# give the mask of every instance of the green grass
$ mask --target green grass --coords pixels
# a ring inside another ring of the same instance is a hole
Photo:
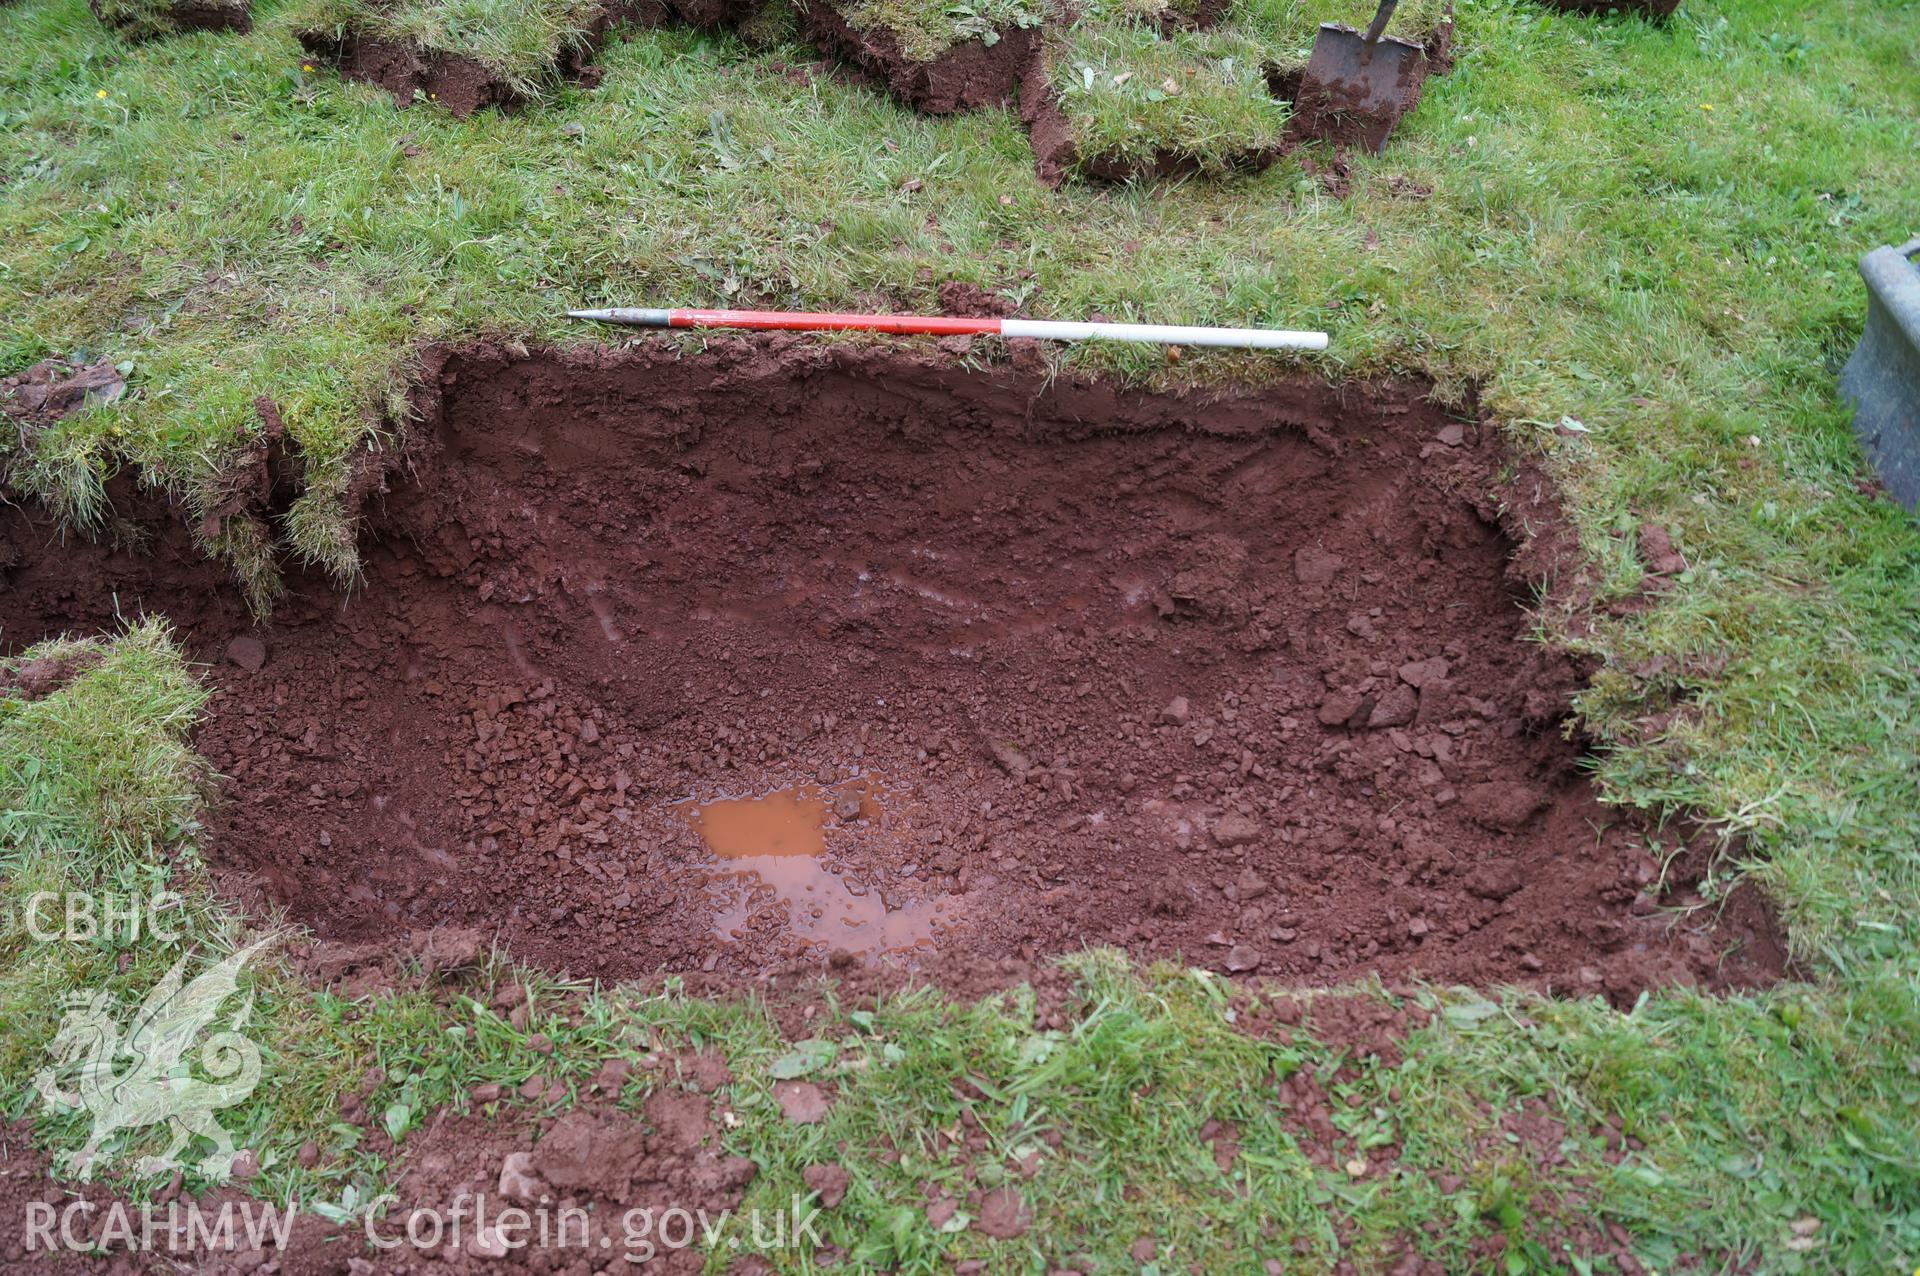
[[[1559,1214],[1617,1221],[1651,1263],[1705,1251],[1768,1270],[1901,1270],[1920,1262],[1920,926],[1919,535],[1908,517],[1868,496],[1833,379],[1862,322],[1857,254],[1908,237],[1920,198],[1912,3],[1688,0],[1673,24],[1568,19],[1513,0],[1461,4],[1455,73],[1434,81],[1383,157],[1355,157],[1348,196],[1330,198],[1291,159],[1245,181],[1044,191],[1010,116],[917,120],[860,87],[785,76],[797,53],[675,31],[640,32],[602,52],[605,80],[513,115],[398,111],[376,91],[302,70],[289,12],[263,3],[253,33],[126,45],[72,0],[29,0],[0,10],[0,373],[50,355],[131,362],[129,396],[64,421],[8,456],[8,481],[99,527],[105,478],[129,463],[197,509],[211,507],[267,393],[307,456],[310,489],[273,533],[288,550],[351,575],[354,522],[340,502],[352,461],[400,425],[417,342],[497,334],[536,342],[591,339],[555,316],[570,303],[928,308],[946,276],[1006,289],[1036,314],[1327,327],[1322,376],[1421,373],[1488,412],[1559,478],[1606,601],[1633,588],[1632,531],[1647,519],[1669,526],[1692,567],[1652,607],[1542,618],[1542,628],[1605,661],[1581,707],[1616,801],[1697,811],[1736,834],[1745,869],[1779,901],[1811,980],[1758,998],[1655,994],[1632,1014],[1510,995],[1424,1029],[1401,1064],[1349,1083],[1338,1115],[1369,1139],[1391,1124],[1403,1173],[1388,1187],[1323,1175],[1286,1146],[1287,1125],[1249,1080],[1286,1060],[1227,1029],[1205,980],[1089,964],[1063,1039],[1040,1045],[1017,1002],[959,1007],[932,997],[875,1010],[881,1063],[854,1070],[830,1130],[858,1179],[833,1226],[876,1267],[924,1271],[933,1252],[978,1253],[977,1235],[925,1236],[896,1216],[923,1180],[990,1170],[882,1154],[947,1123],[957,1069],[981,1070],[997,1091],[976,1114],[1008,1148],[1024,1146],[1037,1111],[1068,1148],[1029,1182],[1051,1263],[1085,1249],[1117,1271],[1136,1227],[1178,1239],[1180,1260],[1231,1272],[1298,1236],[1323,1267],[1342,1231],[1363,1261],[1405,1234],[1458,1270],[1470,1236],[1505,1230],[1530,1268],[1576,1268],[1570,1257],[1526,1251]],[[192,704],[156,638],[111,643],[126,682],[75,712],[90,683],[0,719],[0,793],[9,893],[56,872],[83,882],[189,859],[198,774],[179,747]],[[387,1171],[331,1127],[329,1095],[379,1061],[392,1079],[378,1102],[426,1109],[479,1076],[533,1066],[518,1032],[416,995],[347,1007],[270,973],[277,1085],[243,1114],[246,1137],[273,1158],[263,1186],[337,1204]],[[65,988],[142,989],[178,950],[46,952],[9,940],[0,990],[4,1076],[32,1071]],[[723,1043],[746,1103],[779,1053],[763,1007],[608,991],[581,1024],[553,1020],[569,1068],[586,1068],[627,1015]],[[1273,378],[1303,365],[1191,351],[1176,369],[1143,352],[1087,348],[1059,358],[1138,382]],[[1225,1193],[1193,1156],[1197,1126],[1225,1106],[1262,1157],[1250,1199]],[[1540,1102],[1571,1121],[1564,1165],[1504,1144],[1476,1102]],[[789,1184],[826,1135],[756,1120],[732,1137],[766,1163],[756,1192]],[[1623,1167],[1599,1159],[1592,1118],[1612,1115],[1645,1144]],[[220,952],[234,924],[203,898],[195,945]],[[288,1159],[307,1136],[338,1152],[313,1174]],[[1138,1105],[1103,1084],[1090,1059],[1140,1081]],[[1274,1234],[1255,1243],[1243,1230],[1261,1209]],[[1304,1042],[1299,1067],[1323,1066],[1327,1050]]]
[[[453,54],[476,60],[523,97],[538,97],[556,86],[563,58],[585,46],[587,28],[602,6],[596,0],[318,0],[298,15],[297,29],[337,43],[345,33],[406,42],[425,53]]]

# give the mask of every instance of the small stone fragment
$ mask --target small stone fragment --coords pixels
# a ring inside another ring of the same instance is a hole
[[[1410,686],[1398,685],[1388,692],[1376,704],[1367,720],[1367,725],[1371,730],[1405,726],[1413,722],[1419,706],[1418,695]]]
[[[1212,836],[1216,844],[1224,848],[1231,848],[1249,844],[1259,839],[1261,828],[1257,820],[1240,812],[1229,812],[1216,821],[1212,828]]]
[[[1345,566],[1345,559],[1317,546],[1303,546],[1295,551],[1294,570],[1298,584],[1322,585],[1333,581]]]
[[[1465,884],[1468,892],[1478,898],[1497,901],[1517,893],[1524,884],[1524,877],[1518,863],[1512,860],[1493,860],[1476,865],[1467,876]]]
[[[1443,680],[1450,674],[1451,666],[1443,656],[1435,656],[1424,660],[1410,662],[1401,666],[1398,671],[1398,676],[1411,687],[1418,689],[1425,687],[1428,683]]]
[[[1666,529],[1656,524],[1646,522],[1638,530],[1638,545],[1640,556],[1647,572],[1656,576],[1672,575],[1685,571],[1688,566],[1686,559],[1676,550]]]
[[[545,1190],[545,1186],[534,1172],[532,1152],[517,1151],[508,1154],[504,1159],[498,1178],[498,1191],[502,1196],[512,1199],[532,1202],[538,1200]]]
[[[1015,1187],[1002,1186],[984,1194],[980,1202],[977,1226],[984,1235],[996,1239],[1014,1239],[1024,1234],[1031,1224],[1031,1213]]]
[[[225,657],[231,663],[248,672],[257,672],[265,665],[268,655],[266,647],[260,640],[250,635],[240,635],[231,640],[226,646]]]
[[[1534,815],[1548,804],[1549,798],[1545,792],[1529,784],[1516,781],[1493,781],[1469,786],[1461,794],[1463,808],[1474,821],[1485,827],[1499,831],[1512,832],[1524,826]]]
[[[1354,692],[1337,691],[1327,694],[1318,711],[1318,719],[1324,726],[1345,726],[1367,706],[1366,697]]]
[[[850,1175],[844,1168],[836,1164],[820,1164],[806,1167],[803,1171],[803,1180],[808,1188],[817,1193],[822,1207],[828,1209],[836,1208],[844,1197],[850,1182]]]
[[[809,1082],[781,1081],[773,1086],[773,1095],[783,1115],[787,1120],[796,1124],[814,1124],[826,1119],[831,1106],[826,1094],[818,1085]]]
[[[996,763],[1007,773],[1016,779],[1024,780],[1030,769],[1030,764],[1024,753],[1009,741],[995,739],[988,742],[989,749]]]

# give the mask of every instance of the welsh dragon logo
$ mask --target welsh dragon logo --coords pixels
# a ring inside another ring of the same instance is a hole
[[[270,936],[236,952],[184,983],[187,958],[182,958],[151,988],[122,1032],[116,999],[102,990],[69,996],[65,1015],[49,1050],[54,1062],[36,1074],[33,1085],[48,1104],[61,1112],[84,1108],[92,1120],[86,1144],[55,1159],[56,1172],[90,1181],[98,1165],[110,1165],[117,1153],[102,1150],[117,1135],[165,1124],[171,1140],[161,1153],[140,1158],[133,1167],[142,1176],[178,1169],[182,1152],[195,1136],[210,1140],[215,1149],[195,1167],[214,1182],[228,1178],[237,1149],[213,1113],[248,1098],[259,1081],[262,1060],[257,1045],[242,1034],[253,1009],[251,992],[223,1026],[194,1047],[202,1032],[214,1025],[224,1002],[237,993],[240,972],[278,936]],[[60,1089],[61,1079],[72,1079],[75,1091]]]

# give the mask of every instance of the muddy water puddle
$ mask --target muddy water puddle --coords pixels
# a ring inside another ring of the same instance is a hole
[[[898,888],[880,886],[852,868],[849,857],[874,860],[897,848],[906,820],[896,808],[900,799],[876,780],[863,778],[832,786],[804,784],[751,796],[687,802],[677,808],[716,859],[707,884],[714,903],[714,934],[729,943],[770,924],[807,943],[869,956],[931,949],[955,920],[946,900],[917,900]]]

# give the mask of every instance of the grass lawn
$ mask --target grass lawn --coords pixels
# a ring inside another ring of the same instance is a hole
[[[593,339],[557,316],[567,305],[660,304],[929,309],[947,277],[1001,289],[1035,315],[1327,328],[1333,349],[1310,366],[1248,356],[1073,348],[1054,356],[1138,382],[1418,373],[1480,404],[1558,476],[1607,600],[1635,589],[1634,529],[1668,526],[1690,566],[1652,608],[1542,617],[1542,634],[1605,660],[1581,707],[1606,791],[1623,804],[1697,812],[1741,837],[1741,871],[1778,901],[1807,979],[1724,1001],[1670,989],[1634,1007],[1433,989],[1399,1060],[1339,1064],[1337,1046],[1305,1034],[1284,1045],[1234,1027],[1258,1008],[1209,977],[1083,956],[1065,1026],[1039,1030],[1023,993],[963,1005],[926,991],[831,1011],[797,1064],[763,1003],[533,983],[536,1017],[527,1027],[411,993],[350,1006],[269,969],[256,989],[271,1084],[226,1121],[266,1166],[255,1188],[350,1213],[392,1170],[335,1123],[334,1101],[376,1063],[388,1078],[370,1103],[398,1133],[480,1081],[526,1077],[539,1029],[574,1082],[637,1039],[719,1046],[735,1072],[732,1145],[763,1164],[749,1199],[786,1200],[804,1167],[835,1146],[855,1185],[827,1226],[857,1270],[946,1271],[951,1258],[990,1257],[992,1270],[1259,1271],[1264,1260],[1385,1267],[1406,1245],[1454,1270],[1609,1270],[1586,1220],[1617,1226],[1646,1266],[1913,1272],[1920,1243],[1920,530],[1868,493],[1833,381],[1865,313],[1855,257],[1912,235],[1920,208],[1920,10],[1909,0],[1688,0],[1668,26],[1555,16],[1521,0],[1460,0],[1456,65],[1334,198],[1291,157],[1253,178],[1045,190],[1012,114],[919,119],[856,84],[784,74],[812,53],[675,30],[635,31],[601,51],[598,87],[552,86],[540,105],[458,119],[307,68],[293,34],[311,10],[259,3],[252,31],[125,44],[75,0],[21,0],[0,14],[0,376],[51,355],[131,364],[125,399],[4,440],[7,490],[97,521],[105,479],[129,463],[198,512],[218,503],[223,469],[261,428],[253,401],[268,394],[308,461],[306,489],[278,532],[288,553],[353,578],[356,528],[341,499],[353,458],[388,439],[421,343],[496,334],[535,344]],[[209,777],[185,743],[202,694],[166,632],[147,626],[63,652],[85,671],[44,701],[0,698],[0,854],[9,929],[0,939],[0,1098],[19,1116],[67,989],[145,990],[186,948],[220,951],[240,935],[193,856]],[[15,924],[32,891],[172,882],[189,898],[181,941],[75,947],[35,944]],[[1010,1242],[924,1225],[922,1185],[996,1181],[1039,1148],[1031,1232]],[[1361,1168],[1317,1162],[1270,1078],[1305,1075],[1329,1087],[1330,1118]],[[828,1124],[796,1128],[771,1115],[769,1077],[801,1066],[836,1079],[841,1097]],[[1237,1181],[1222,1176],[1200,1135],[1209,1120],[1239,1127]],[[988,1151],[933,1138],[957,1119],[961,1078]],[[1512,1115],[1552,1116],[1557,1140],[1514,1136]],[[311,1138],[335,1154],[305,1170],[292,1153]],[[71,1123],[39,1117],[42,1137],[72,1147]],[[418,6],[446,34],[461,6]],[[1297,5],[1299,32],[1334,10]]]

